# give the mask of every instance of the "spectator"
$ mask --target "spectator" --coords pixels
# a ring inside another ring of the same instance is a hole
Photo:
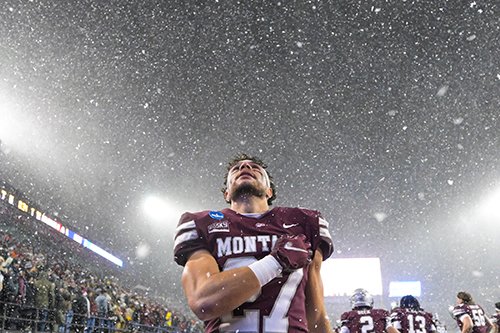
[[[39,316],[35,306],[35,299],[42,295],[36,286],[35,282],[39,285],[43,275],[47,275],[48,282],[53,282],[54,292],[53,298],[49,297],[48,308],[42,307],[49,312],[55,307],[60,317],[47,315],[44,328],[47,332],[47,324],[52,324],[53,331],[58,330],[53,321],[58,321],[59,327],[59,333],[65,333],[81,331],[88,325],[87,333],[93,333],[93,324],[88,314],[92,306],[86,305],[87,312],[84,316],[83,323],[78,324],[78,319],[72,320],[73,307],[78,308],[72,301],[77,299],[78,290],[87,292],[91,299],[95,289],[104,286],[108,300],[109,316],[117,319],[116,328],[126,330],[126,317],[136,320],[136,325],[130,327],[136,330],[143,327],[138,325],[153,325],[157,327],[167,327],[166,319],[168,308],[143,296],[134,294],[129,290],[122,289],[114,280],[104,278],[72,262],[66,261],[67,255],[62,258],[51,252],[52,248],[45,248],[43,244],[39,247],[31,247],[26,244],[34,244],[34,240],[28,240],[19,235],[10,235],[0,234],[0,252],[5,260],[0,259],[0,278],[4,277],[3,286],[0,290],[1,300],[6,300],[8,290],[10,297],[16,302],[10,305],[8,315],[25,319],[42,319],[43,311]],[[34,328],[22,324],[27,322],[15,319],[7,322],[7,328],[30,330]],[[177,326],[189,320],[192,324],[192,319],[177,313]],[[133,314],[133,309],[129,307],[127,312],[127,304],[134,306],[134,302],[138,304],[137,313]],[[97,315],[97,305],[92,301],[93,314]],[[66,321],[62,321],[60,314],[64,314]],[[189,324],[182,324],[185,328]]]
[[[86,297],[89,302],[89,317],[87,321],[87,333],[93,332],[95,325],[96,327],[97,319],[97,307],[95,302],[96,296],[95,290],[91,289],[92,288],[87,288],[86,295]]]
[[[59,294],[61,298],[59,302],[58,315],[60,323],[59,324],[59,332],[64,333],[68,332],[67,331],[67,326],[71,321],[68,322],[68,314],[72,311],[71,308],[71,299],[72,295],[71,294],[65,287],[61,287],[60,290]]]
[[[89,310],[88,305],[88,301],[84,296],[82,291],[78,289],[76,292],[76,295],[71,304],[72,309],[73,313],[73,318],[71,328],[71,332],[79,333],[84,332],[86,321],[88,317],[88,312]]]
[[[119,329],[121,330],[125,328],[125,323],[124,319],[122,315],[120,306],[116,303],[112,305],[109,315],[109,321],[110,327],[114,329],[114,328]]]
[[[40,322],[38,326],[38,331],[44,332],[47,324],[49,308],[49,305],[54,303],[54,287],[53,283],[48,280],[48,274],[45,270],[39,273],[39,278],[34,282],[35,292],[35,307],[39,308],[39,318]]]
[[[108,322],[106,318],[109,310],[108,298],[104,290],[99,289],[95,291],[97,296],[95,302],[97,307],[98,327],[99,327],[98,332],[104,332],[106,331],[108,326]]]

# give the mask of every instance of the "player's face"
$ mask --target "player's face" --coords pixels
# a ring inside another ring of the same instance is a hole
[[[265,170],[258,164],[250,160],[244,160],[239,162],[230,169],[228,173],[227,184],[227,192],[230,197],[232,197],[236,194],[243,193],[249,193],[253,195],[267,195],[270,189],[269,186],[269,179]],[[231,201],[229,197],[227,201]]]
[[[239,162],[235,165],[229,170],[228,175],[227,184],[229,188],[239,183],[251,182],[255,183],[256,182],[268,187],[268,179],[266,171],[258,164],[250,160],[244,160]]]

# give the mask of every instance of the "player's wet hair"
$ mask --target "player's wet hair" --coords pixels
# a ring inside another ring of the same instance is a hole
[[[250,160],[255,163],[262,167],[266,172],[269,178],[270,187],[272,190],[272,195],[267,201],[268,205],[272,205],[272,203],[276,198],[276,190],[274,182],[272,177],[267,170],[267,166],[262,160],[257,157],[253,156],[248,156],[250,155],[240,153],[236,155],[234,159],[229,162],[227,166],[227,171],[224,177],[224,186],[221,190],[225,198],[225,193],[227,190],[227,179],[229,172],[235,165],[241,161],[246,160]]]
[[[462,300],[465,304],[471,305],[475,305],[475,302],[474,302],[472,297],[471,294],[463,291],[459,292],[458,291],[457,298],[458,298]]]

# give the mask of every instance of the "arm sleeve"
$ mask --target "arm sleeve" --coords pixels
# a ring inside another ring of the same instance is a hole
[[[329,223],[319,215],[319,232],[321,240],[319,247],[321,250],[323,254],[323,260],[325,260],[330,257],[334,250],[333,245],[332,239],[328,227],[329,229]]]
[[[174,240],[174,259],[177,264],[184,266],[191,255],[196,251],[207,248],[204,242],[200,236],[199,232],[197,228],[196,220],[194,214],[186,213],[182,215],[177,227],[175,231]]]
[[[303,212],[307,217],[307,221],[308,227],[307,229],[309,234],[305,234],[310,240],[314,252],[317,248],[321,250],[323,256],[323,260],[329,259],[334,250],[333,245],[332,238],[329,231],[329,224],[322,216],[320,212],[312,210],[305,210],[304,208]]]
[[[466,317],[470,317],[469,318],[471,317],[466,313],[464,313],[460,315],[457,317],[458,321],[459,319],[462,323]]]
[[[403,329],[397,312],[394,312],[390,314],[388,322],[395,328],[399,330]]]
[[[341,333],[350,333],[350,331],[348,327],[346,326],[342,326],[340,332]]]
[[[461,307],[460,306],[456,306],[453,310],[452,313],[456,320],[458,320],[462,321],[461,317],[465,314],[466,314],[465,310]]]

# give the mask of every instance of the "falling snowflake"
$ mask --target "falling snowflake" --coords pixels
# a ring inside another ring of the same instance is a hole
[[[447,86],[449,85],[444,85],[446,86],[442,86],[438,91],[437,96],[444,96],[447,92],[449,87]]]
[[[381,223],[382,222],[387,218],[387,214],[386,214],[382,212],[378,212],[374,214],[374,218],[378,221],[377,222]]]

